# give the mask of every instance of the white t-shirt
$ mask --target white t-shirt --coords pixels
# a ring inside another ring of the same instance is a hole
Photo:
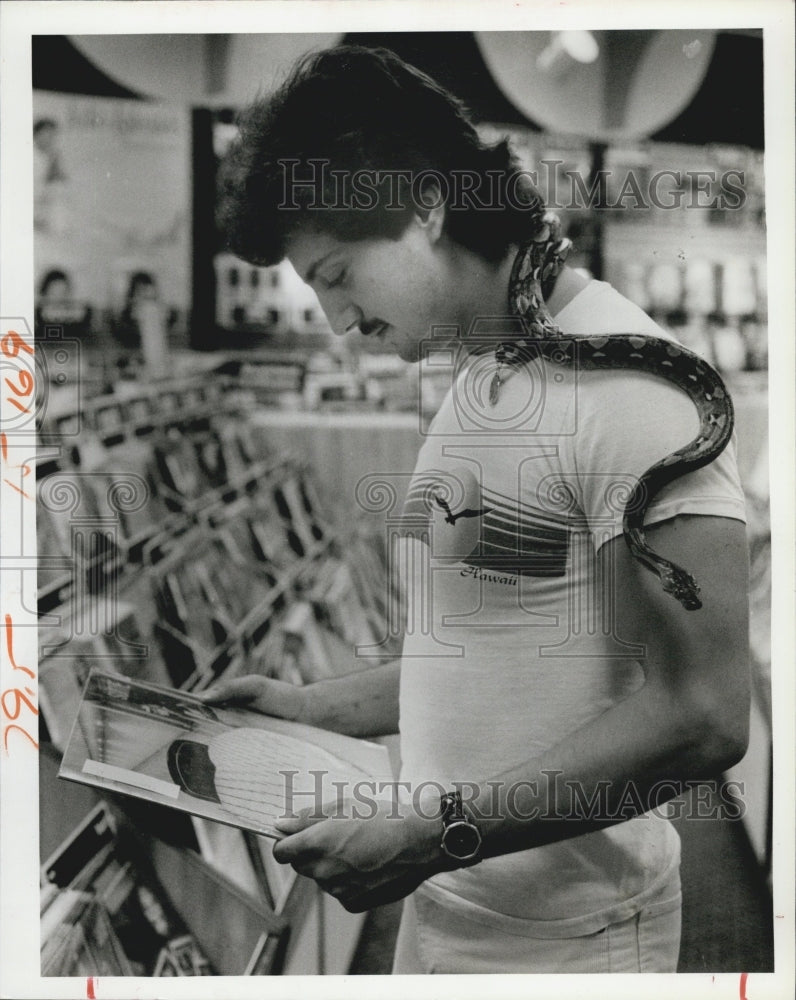
[[[405,505],[401,563],[408,595],[408,619],[402,659],[400,703],[402,778],[414,789],[423,782],[483,782],[542,753],[638,689],[644,682],[637,649],[615,635],[602,614],[600,589],[595,578],[595,555],[601,544],[621,533],[624,504],[638,477],[654,463],[694,438],[700,421],[686,394],[659,377],[626,371],[580,372],[537,360],[510,374],[492,407],[487,392],[496,366],[492,355],[476,358],[459,376],[433,422],[421,449]],[[669,876],[679,860],[679,839],[669,821],[648,813],[597,832],[487,860],[474,867],[436,876],[421,888],[455,905],[540,937],[575,936],[633,915]],[[685,512],[746,519],[732,442],[715,462],[664,487],[650,506],[647,525]],[[555,318],[565,334],[636,333],[670,336],[605,282],[592,281]],[[699,581],[699,566],[686,566]]]

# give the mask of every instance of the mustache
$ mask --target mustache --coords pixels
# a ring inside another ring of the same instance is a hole
[[[366,321],[364,321],[359,324],[359,328],[361,333],[366,336],[387,325],[383,320],[377,319]]]

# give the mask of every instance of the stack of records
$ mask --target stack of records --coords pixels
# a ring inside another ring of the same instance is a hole
[[[153,877],[146,877],[118,851],[113,817],[104,802],[99,804],[41,868],[41,975],[46,976],[115,976],[210,975],[214,971]]]

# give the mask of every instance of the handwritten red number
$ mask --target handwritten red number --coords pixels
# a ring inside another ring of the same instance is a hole
[[[19,716],[21,709],[21,701],[36,715],[40,714],[34,703],[24,694],[18,689],[14,688],[10,688],[5,690],[0,698],[0,703],[7,717],[11,720],[15,720]],[[9,710],[6,704],[6,698],[9,694],[14,696],[16,701],[13,712]]]
[[[29,354],[34,354],[34,349],[25,343],[16,331],[10,330],[0,341],[0,349],[5,356],[9,358],[13,358],[18,356],[20,349]]]
[[[18,731],[38,750],[39,744],[27,730],[12,721],[17,719],[25,706],[36,716],[40,714],[32,698],[36,698],[34,690],[26,685],[23,691],[17,688],[7,688],[0,696],[0,705],[5,716],[13,722],[3,728],[3,748],[8,753],[8,740],[12,731]],[[0,339],[0,350],[5,357],[12,359],[18,357],[21,351],[30,355],[34,354],[34,349],[25,343],[16,331],[11,330]],[[15,396],[28,397],[33,393],[34,381],[30,372],[22,370],[16,373],[16,383],[10,378],[3,379],[6,385]],[[13,651],[13,622],[10,615],[4,615],[7,654],[13,669],[22,671],[30,678],[36,677],[33,671],[16,663]],[[0,449],[3,461],[7,462],[7,440],[5,434],[0,434]],[[30,411],[17,400],[10,397],[7,400],[25,414]],[[8,480],[3,481],[26,497],[24,492]],[[23,477],[29,473],[29,469],[24,463],[17,468],[23,468]],[[13,704],[9,706],[9,699],[13,699]]]
[[[3,480],[6,484],[27,499],[32,499],[32,496],[21,489],[9,480]]]
[[[39,746],[38,742],[24,729],[20,726],[15,724],[10,724],[4,729],[3,736],[3,742],[4,750],[8,753],[8,736],[11,730],[17,730],[30,741],[34,748],[38,750]]]
[[[0,349],[7,358],[16,358],[21,350],[29,354],[34,354],[34,349],[25,343],[16,331],[12,330],[0,340]],[[20,387],[13,384],[10,379],[6,378],[5,382],[16,395],[29,396],[33,388],[33,378],[29,372],[18,372]],[[30,412],[29,408],[23,406],[17,399],[9,398],[9,402],[22,412],[26,413]]]
[[[2,455],[2,460],[6,462],[8,461],[6,434],[0,433],[0,455]],[[26,463],[22,463],[19,465],[11,467],[22,469],[22,478],[23,478],[31,473],[31,469]],[[10,481],[6,480],[10,485]]]
[[[29,396],[33,390],[33,378],[30,372],[24,370],[17,373],[20,385],[15,385],[9,377],[4,379],[10,390],[17,395],[24,396]]]
[[[7,654],[12,665],[13,669],[23,671],[31,678],[35,677],[34,672],[28,668],[17,664],[14,658],[12,641],[13,633],[13,623],[11,615],[5,614],[5,623]]]

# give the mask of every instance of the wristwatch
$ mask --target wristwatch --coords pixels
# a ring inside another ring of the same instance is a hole
[[[477,827],[465,812],[460,791],[446,792],[441,797],[441,811],[443,827],[441,842],[442,851],[460,867],[475,865],[481,861],[481,836]]]

